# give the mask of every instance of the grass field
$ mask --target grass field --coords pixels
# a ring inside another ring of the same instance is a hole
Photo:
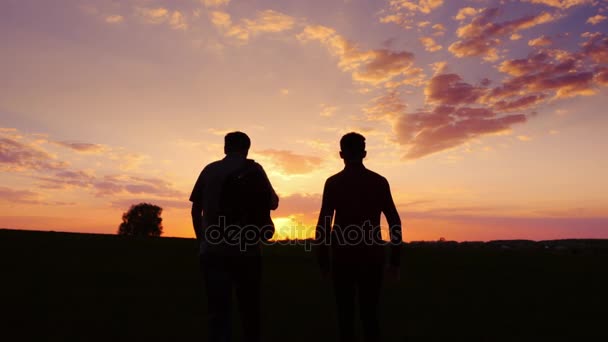
[[[204,341],[206,327],[204,291],[199,273],[196,242],[191,239],[166,238],[132,239],[117,236],[0,230],[0,244],[2,272],[2,340],[79,341]],[[545,340],[608,341],[608,271],[608,254],[605,249],[559,252],[534,248],[504,250],[497,247],[442,244],[408,244],[402,254],[402,282],[386,284],[381,317],[387,341],[441,341],[452,340],[485,341],[536,341]],[[332,341],[336,339],[334,306],[330,283],[321,279],[312,255],[299,246],[275,246],[264,249],[263,303],[264,341]]]

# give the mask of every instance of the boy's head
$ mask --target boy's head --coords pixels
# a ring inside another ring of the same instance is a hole
[[[340,154],[341,158],[347,161],[360,161],[366,157],[365,142],[365,137],[358,133],[352,132],[346,134],[341,138],[340,143],[340,147],[341,149]]]
[[[229,132],[231,133],[226,134],[225,138],[224,151],[226,155],[231,154],[242,154],[247,155],[249,149],[251,145],[250,138],[244,133],[239,131]]]

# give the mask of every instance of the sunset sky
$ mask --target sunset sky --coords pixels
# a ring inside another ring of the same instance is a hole
[[[317,216],[324,179],[342,169],[338,143],[342,134],[355,130],[367,136],[367,167],[387,177],[403,221],[405,240],[454,240],[608,238],[608,1],[588,0],[457,1],[429,0],[279,0],[123,0],[68,0],[58,1],[2,0],[0,10],[0,227],[81,232],[115,233],[128,206],[144,201],[163,206],[164,236],[193,237],[188,196],[199,173],[206,164],[223,157],[223,134],[237,129],[246,132],[252,139],[251,157],[263,165],[280,197],[280,209],[273,213],[279,238],[289,237],[289,226],[304,226],[308,238]]]

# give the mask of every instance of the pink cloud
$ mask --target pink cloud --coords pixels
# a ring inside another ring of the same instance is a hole
[[[297,193],[284,197],[280,197],[280,204],[278,210],[272,215],[277,217],[294,216],[299,216],[307,222],[311,222],[317,219],[321,204],[321,194],[301,194]]]
[[[500,13],[498,8],[490,8],[482,11],[468,24],[458,28],[457,35],[460,39],[449,46],[448,50],[457,57],[482,56],[485,60],[493,61],[498,59],[498,46],[502,43],[501,39],[505,37],[511,36],[522,30],[553,21],[560,18],[547,12],[542,12],[535,15],[529,15],[516,19],[499,23],[493,22]]]
[[[286,150],[267,149],[267,150],[260,151],[260,154],[265,157],[270,159],[271,163],[272,163],[283,172],[287,174],[304,174],[312,172],[316,170],[323,160],[319,157],[299,154]]]
[[[429,82],[424,92],[428,102],[449,105],[468,104],[475,103],[480,96],[482,89],[471,85],[462,81],[462,78],[456,74],[441,74],[433,77]]]
[[[73,150],[78,152],[85,153],[92,153],[94,154],[103,152],[106,150],[104,146],[99,144],[85,143],[71,142],[61,141],[57,141],[56,144]]]
[[[512,125],[525,122],[527,119],[525,115],[521,114],[506,115],[500,116],[488,109],[463,107],[453,111],[444,109],[437,112],[420,112],[409,114],[404,114],[396,125],[397,141],[409,147],[404,158],[409,159],[414,159],[422,157],[461,145],[470,140],[483,135],[509,130]]]
[[[66,167],[67,163],[57,160],[49,153],[32,144],[25,144],[13,139],[5,137],[0,137],[0,167],[5,170],[13,171],[36,170],[44,171],[47,170],[60,170]]]
[[[40,194],[27,190],[16,190],[6,187],[0,187],[0,200],[5,201],[9,203],[28,204],[38,204],[42,203]]]

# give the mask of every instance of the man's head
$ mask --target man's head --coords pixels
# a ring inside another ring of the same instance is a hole
[[[227,133],[225,137],[224,151],[226,155],[234,155],[234,154],[247,156],[249,148],[250,148],[251,144],[250,138],[244,133],[239,131],[234,132]]]
[[[360,134],[353,132],[343,135],[340,141],[340,157],[346,162],[359,162],[366,157],[365,142],[365,137]]]

